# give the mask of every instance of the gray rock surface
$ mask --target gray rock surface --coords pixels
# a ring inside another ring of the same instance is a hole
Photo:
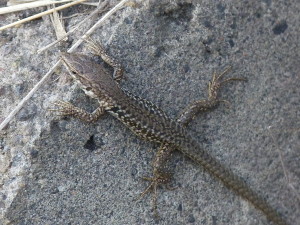
[[[119,11],[93,37],[102,42],[109,52],[124,65],[128,80],[122,82],[122,86],[136,94],[152,101],[174,118],[192,101],[206,97],[207,84],[213,71],[221,71],[229,65],[233,65],[233,71],[227,77],[246,77],[249,81],[229,84],[221,91],[222,99],[230,100],[230,108],[222,103],[216,110],[198,116],[188,128],[211,154],[230,167],[263,196],[293,225],[299,225],[300,209],[300,155],[299,151],[300,73],[300,37],[300,8],[298,0],[231,1],[194,1],[190,0],[174,1],[163,0],[139,2],[138,8],[126,7]],[[270,224],[265,217],[250,204],[224,187],[219,181],[178,153],[173,158],[174,176],[173,186],[178,187],[173,191],[159,190],[158,204],[161,219],[156,221],[151,212],[151,196],[146,196],[142,201],[133,201],[147,185],[139,177],[151,175],[151,161],[158,146],[140,140],[118,121],[107,115],[96,124],[87,124],[75,119],[58,118],[47,110],[55,100],[66,100],[91,111],[97,107],[96,102],[88,98],[71,80],[65,79],[65,70],[59,70],[60,80],[55,75],[39,90],[1,134],[0,139],[0,224],[66,224],[198,224],[265,225]],[[0,121],[4,118],[55,62],[59,55],[58,51],[67,49],[67,42],[38,56],[35,51],[56,39],[48,16],[21,26],[0,32],[0,96],[1,100]],[[23,12],[0,16],[0,24],[3,25],[32,14],[31,10]],[[67,20],[67,29],[82,20],[86,15],[80,15]],[[63,13],[67,16],[93,8],[80,6]],[[281,161],[285,164],[285,173]]]

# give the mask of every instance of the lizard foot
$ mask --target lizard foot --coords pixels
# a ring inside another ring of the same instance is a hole
[[[219,89],[225,84],[231,81],[247,81],[247,79],[243,78],[234,77],[228,78],[224,80],[221,80],[224,75],[228,73],[231,69],[231,67],[227,67],[222,73],[218,74],[215,71],[212,76],[212,80],[209,82],[208,87],[208,91],[209,99],[212,98],[217,98],[217,94]],[[224,100],[218,100],[226,103],[230,103],[228,101]]]
[[[157,190],[158,186],[163,185],[169,190],[173,190],[177,187],[170,187],[169,184],[171,180],[171,174],[165,173],[164,174],[160,174],[153,177],[142,177],[143,180],[150,181],[150,183],[147,188],[143,191],[137,199],[137,201],[141,199],[147,194],[151,192],[152,192],[152,209],[154,213],[155,217],[159,217],[157,209],[157,202],[158,192]]]
[[[105,110],[104,107],[99,106],[94,112],[90,113],[80,108],[76,107],[70,103],[68,102],[61,101],[57,101],[52,104],[57,108],[48,109],[48,110],[57,112],[58,116],[71,116],[83,120],[81,121],[90,122],[94,122],[98,120],[103,114]]]

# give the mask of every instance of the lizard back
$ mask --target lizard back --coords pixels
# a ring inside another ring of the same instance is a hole
[[[203,150],[201,146],[187,131],[182,125],[171,119],[160,109],[152,103],[148,101],[135,96],[129,92],[121,89],[118,84],[99,64],[93,62],[89,57],[76,54],[76,55],[65,53],[63,56],[63,60],[74,78],[80,85],[85,92],[90,96],[97,99],[102,107],[111,114],[126,125],[130,130],[143,139],[169,145],[175,149],[180,151],[195,162],[203,167],[208,172],[222,181],[224,185],[253,204],[257,208],[261,210],[267,217],[271,221],[279,225],[287,225],[287,222],[261,197],[252,190],[246,183],[207,152]]]
[[[260,196],[247,185],[246,182],[236,175],[228,168],[222,165],[220,161],[213,157],[206,151],[204,151],[200,144],[189,134],[185,128],[175,121],[170,119],[165,113],[151,102],[141,99],[126,91],[127,96],[125,101],[124,101],[108,111],[114,116],[125,124],[131,130],[137,135],[149,141],[153,141],[161,143],[168,143],[175,149],[181,152],[193,161],[200,165],[211,174],[221,180],[226,187],[250,202],[265,214],[269,220],[279,225],[287,225],[287,222],[279,215],[277,211],[270,206],[265,199]]]

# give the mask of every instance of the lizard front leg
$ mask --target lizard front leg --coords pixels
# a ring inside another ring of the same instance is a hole
[[[88,47],[92,50],[94,54],[100,56],[103,60],[105,62],[109,65],[114,68],[114,70],[113,77],[115,81],[120,82],[120,80],[124,78],[124,70],[120,63],[114,58],[107,53],[107,52],[100,43],[93,41],[95,40],[89,39],[88,40],[84,40],[88,43]]]
[[[86,122],[90,122],[89,123],[97,121],[105,112],[105,110],[104,106],[101,106],[101,105],[95,110],[91,113],[88,112],[71,104],[72,103],[61,101],[58,101],[53,103],[53,104],[56,108],[49,109],[50,111],[54,111],[59,112],[60,117],[61,116],[71,116],[79,119]]]
[[[196,101],[189,105],[179,116],[176,121],[182,125],[186,126],[194,119],[197,114],[214,109],[220,102],[227,102],[227,101],[219,99],[218,94],[221,87],[225,84],[231,81],[247,81],[243,78],[230,78],[223,80],[220,79],[228,72],[230,68],[228,68],[220,74],[213,73],[212,78],[208,85],[208,98],[206,99]],[[153,192],[153,196],[152,200],[153,204],[153,210],[155,215],[158,216],[157,207],[157,187],[160,185],[168,185],[172,178],[172,174],[169,170],[168,163],[171,157],[172,153],[175,149],[169,144],[162,144],[158,150],[156,154],[155,158],[153,162],[153,177],[145,177],[144,179],[151,182],[142,194],[141,192],[140,198],[144,196],[151,191]]]

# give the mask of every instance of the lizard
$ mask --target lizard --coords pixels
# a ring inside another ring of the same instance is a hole
[[[94,112],[89,113],[82,109],[75,106],[68,102],[58,101],[54,104],[57,108],[51,110],[60,112],[64,116],[72,116],[87,122],[95,122],[106,112],[110,114],[119,120],[135,134],[144,140],[152,142],[159,143],[161,146],[153,163],[153,170],[154,176],[151,178],[144,178],[151,181],[147,189],[141,194],[142,196],[153,189],[155,193],[157,184],[165,184],[170,181],[169,174],[164,171],[165,165],[172,151],[176,150],[179,151],[198,165],[202,166],[205,170],[218,179],[230,190],[252,203],[254,207],[264,213],[268,220],[278,225],[288,225],[285,219],[274,209],[270,206],[264,198],[259,195],[248,186],[245,181],[235,174],[228,168],[202,148],[198,141],[187,131],[186,126],[194,117],[198,112],[212,108],[220,101],[217,97],[218,90],[223,84],[233,80],[244,80],[237,78],[229,78],[223,81],[219,81],[225,72],[221,73],[218,77],[215,73],[212,81],[209,85],[209,99],[206,101],[196,101],[181,114],[176,121],[167,116],[161,109],[151,102],[139,97],[120,87],[119,81],[123,78],[123,71],[121,65],[108,55],[101,45],[96,49],[94,45],[94,49],[101,56],[103,60],[115,68],[113,76],[101,65],[93,61],[89,56],[78,53],[62,53],[61,58],[70,75],[87,95],[99,101],[99,106]]]

